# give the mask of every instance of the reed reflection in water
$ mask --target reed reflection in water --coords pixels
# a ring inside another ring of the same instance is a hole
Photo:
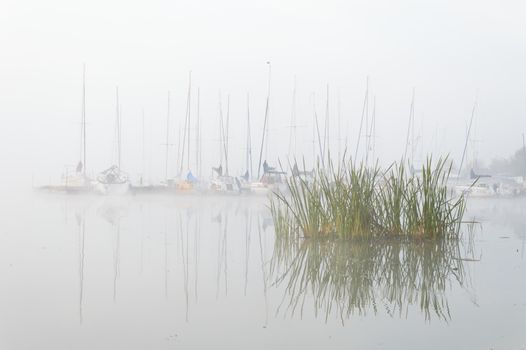
[[[376,314],[382,308],[390,316],[407,317],[410,307],[417,306],[428,321],[434,317],[447,321],[452,319],[447,297],[448,289],[456,284],[464,288],[470,288],[469,275],[466,263],[472,260],[461,257],[473,252],[471,239],[466,242],[455,239],[423,240],[392,239],[383,240],[299,239],[277,236],[275,243],[274,252],[271,262],[271,276],[274,286],[285,288],[285,294],[276,314],[283,313],[293,316],[299,314],[302,318],[308,300],[313,299],[315,316],[324,316],[326,321],[331,317],[340,317],[342,324],[354,314],[363,315],[369,312]]]

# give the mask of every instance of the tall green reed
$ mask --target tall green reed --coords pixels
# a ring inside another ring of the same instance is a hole
[[[425,238],[433,238],[446,236],[458,233],[465,208],[465,200],[463,196],[452,198],[447,191],[447,182],[451,169],[446,157],[435,162],[429,157],[421,169],[420,175],[412,173],[403,161],[393,164],[384,171],[377,164],[371,167],[344,160],[336,167],[330,161],[327,168],[323,169],[318,166],[310,179],[297,176],[291,177],[287,182],[288,193],[276,193],[271,200],[271,211],[278,235],[292,235],[306,237],[330,237],[350,238],[380,236],[407,236]]]

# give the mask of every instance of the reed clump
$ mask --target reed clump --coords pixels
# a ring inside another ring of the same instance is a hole
[[[413,173],[403,161],[393,164],[384,171],[377,165],[370,167],[344,160],[336,168],[332,162],[325,170],[318,167],[310,178],[295,176],[287,180],[287,193],[276,193],[271,200],[270,208],[273,217],[277,235],[289,235],[308,238],[312,237],[365,238],[386,236],[391,237],[437,238],[457,235],[460,229],[460,224],[465,211],[465,200],[463,196],[453,198],[446,189],[451,167],[446,158],[441,158],[434,162],[430,156],[418,173]]]

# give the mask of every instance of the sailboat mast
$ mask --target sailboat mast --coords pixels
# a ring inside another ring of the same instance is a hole
[[[312,129],[312,149],[313,163],[313,167],[316,166],[316,131],[317,123],[315,109],[314,101],[315,99],[315,95],[316,94],[312,93],[311,98],[313,102],[313,108],[314,114],[313,112]]]
[[[291,124],[290,122],[289,146],[288,153],[289,158],[290,158],[292,151],[292,145],[294,142],[294,155],[295,157],[296,147],[296,77],[294,77],[294,83],[292,99]]]
[[[225,145],[225,165],[226,175],[229,175],[228,153],[229,147],[229,117],[230,95],[227,95],[227,109],[226,124],[225,141],[224,139]]]
[[[83,66],[83,76],[82,97],[82,157],[83,165],[82,170],[84,178],[86,175],[86,108],[85,97],[86,93],[85,82],[85,63]]]
[[[405,160],[407,156],[408,148],[410,142],[410,138],[412,138],[411,132],[412,128],[412,124],[414,123],[414,116],[413,118],[414,112],[414,104],[415,94],[415,90],[413,87],[412,96],[410,110],[409,118],[409,122],[407,132],[406,142],[404,154],[404,160]],[[413,161],[411,158],[411,165],[413,165],[412,162]]]
[[[415,122],[414,103],[413,106],[412,113],[411,132],[411,165],[414,166],[414,162],[415,144]]]
[[[187,156],[188,160],[187,167],[188,165],[188,170],[190,170],[190,135],[191,129],[190,125],[191,115],[191,72],[190,70],[189,77],[188,97],[188,133],[187,138],[188,136],[187,143]]]
[[[198,86],[197,93],[197,106],[196,127],[196,173],[199,178],[200,176],[200,124],[200,90]]]
[[[223,117],[222,106],[222,101],[221,92],[219,92],[219,129],[220,133],[219,142],[220,164],[221,167],[223,163],[224,145],[223,139],[224,139]]]
[[[176,165],[176,170],[179,164],[181,164],[180,168],[180,172],[176,175],[178,176],[181,175],[182,163],[184,162],[184,158],[181,157],[181,147],[181,142],[183,145],[184,148],[184,142],[182,143],[181,140],[181,131],[182,127],[180,122],[178,125],[177,131],[178,129],[177,142],[177,149],[176,156],[177,154]]]
[[[165,169],[165,180],[169,179],[168,178],[168,171],[169,153],[169,149],[170,119],[170,91],[168,91],[167,104],[167,108],[166,129],[166,140]]]
[[[371,131],[369,128],[369,91],[367,91],[367,101],[365,105],[365,165],[369,165],[369,148],[371,144]],[[367,89],[369,89],[369,82],[367,82]]]
[[[329,156],[330,152],[329,147],[329,137],[330,131],[329,133],[330,128],[329,123],[329,84],[327,84],[326,91],[326,104],[325,127],[324,134],[323,149],[323,153],[322,157],[325,157],[325,154],[327,154],[327,162],[329,162]]]
[[[121,164],[121,139],[120,120],[120,116],[119,95],[119,89],[117,85],[116,90],[116,126],[117,146],[117,164],[120,170]]]
[[[188,140],[187,139],[188,144],[187,156],[188,160],[188,170],[190,170],[190,116],[192,112],[192,72],[191,70],[189,74],[188,85],[188,136],[187,134]]]
[[[183,133],[182,148],[180,168],[180,174],[182,174],[185,154],[185,146],[187,146],[187,158],[188,171],[190,167],[190,158],[189,154],[190,142],[190,124],[189,126],[190,118],[190,102],[191,94],[190,96],[191,90],[191,70],[189,76],[189,81],[187,97],[187,102],[185,119]]]
[[[266,104],[264,121],[263,128],[261,145],[258,166],[258,180],[260,177],[260,173],[262,161],[263,150],[265,138],[265,134],[267,129],[268,118],[269,106],[270,92],[271,70],[271,66],[270,62],[267,62],[269,68],[268,73],[268,82],[267,97]]]
[[[341,104],[340,93],[338,90],[337,101],[337,118],[338,131],[337,135],[338,139],[338,163],[341,162]]]
[[[472,111],[469,126],[467,132],[465,143],[459,168],[458,175],[457,177],[460,177],[461,172],[464,161],[465,156],[468,145],[471,130],[474,117],[477,105],[477,101],[475,100]]]
[[[371,152],[371,159],[372,157],[374,162],[375,148],[375,142],[376,122],[376,96],[373,96],[373,106],[371,119],[370,136],[370,143],[369,147]]]
[[[146,162],[145,143],[145,116],[144,107],[142,110],[142,172],[141,177],[142,179],[145,175]]]
[[[361,118],[360,123],[359,130],[355,152],[355,158],[354,160],[356,161],[358,153],[362,132],[363,123],[367,108],[368,101],[369,85],[369,76],[367,76],[366,83],[366,91],[363,105]]]
[[[325,168],[324,156],[324,152],[321,140],[321,137],[319,125],[318,118],[316,110],[315,100],[315,96],[314,94],[313,103],[314,116],[315,122],[315,126],[318,138],[318,143],[321,160],[322,166],[322,168]]]
[[[252,155],[251,140],[251,136],[250,115],[250,104],[249,93],[247,93],[247,144],[246,165],[249,176],[249,180],[252,176]]]

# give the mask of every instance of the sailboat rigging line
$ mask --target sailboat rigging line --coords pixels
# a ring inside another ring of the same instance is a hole
[[[117,163],[119,170],[121,167],[121,128],[120,124],[121,114],[119,102],[119,89],[117,85],[116,90],[116,126],[117,156]]]
[[[227,177],[229,174],[229,170],[228,163],[229,165],[228,158],[228,152],[229,146],[228,148],[229,138],[229,126],[230,106],[230,95],[227,95],[227,107],[226,126],[226,131],[225,136],[226,134],[225,141],[225,167]]]
[[[329,124],[329,84],[327,84],[326,91],[326,113],[325,118],[324,133],[323,148],[322,159],[326,158],[325,157],[325,154],[327,154],[327,161],[329,161],[329,152],[330,154],[329,145],[329,129],[330,131]]]
[[[198,177],[200,177],[200,170],[201,172],[200,165],[200,89],[198,86],[197,93],[197,106],[196,127],[196,168],[195,170]]]
[[[413,123],[414,125],[414,106],[415,90],[413,87],[412,94],[411,104],[410,107],[409,120],[406,138],[406,142],[403,159],[405,160],[407,156],[408,146],[410,141],[409,140],[411,132]],[[412,160],[411,161],[411,165],[413,165]]]
[[[251,135],[250,114],[250,97],[248,91],[247,94],[247,144],[246,165],[249,179],[251,178],[253,173],[252,170],[252,156]]]
[[[190,167],[189,165],[190,163],[189,149],[190,147],[190,137],[189,133],[190,133],[189,127],[190,113],[191,91],[191,70],[189,73],[189,82],[187,96],[187,101],[185,118],[183,135],[182,146],[181,158],[180,169],[179,173],[182,174],[183,170],[184,159],[185,149],[186,143],[188,143],[188,171]],[[186,139],[188,135],[188,140]]]
[[[223,125],[222,106],[222,102],[221,91],[219,91],[219,141],[219,148],[220,162],[220,166],[222,166],[223,162],[223,154],[224,150],[223,143]]]
[[[366,156],[366,164],[369,164],[369,160],[370,158],[369,154],[372,153],[373,158],[374,156],[374,142],[375,134],[374,136],[375,128],[375,124],[376,102],[376,96],[373,96],[373,109],[372,111],[370,125],[367,123],[368,124],[366,132],[367,137],[366,140],[366,145],[367,149]]]
[[[324,157],[323,149],[322,147],[320,131],[319,126],[318,118],[316,110],[315,100],[315,96],[314,94],[313,102],[313,106],[315,123],[318,139],[318,144],[321,158],[322,168],[325,168]]]
[[[313,113],[312,128],[312,154],[313,166],[315,165],[316,161],[316,115],[317,114]],[[315,94],[313,92],[310,97],[313,102],[314,102],[315,98]]]
[[[468,144],[469,138],[469,137],[471,130],[477,104],[477,100],[475,100],[475,102],[473,106],[471,116],[469,125],[468,130],[466,137],[465,145],[463,151],[461,161],[459,168],[457,179],[460,175],[465,157],[466,152]]]
[[[86,103],[85,99],[86,95],[85,78],[85,74],[86,66],[87,65],[83,64],[83,74],[82,97],[82,118],[81,116],[82,122],[82,130],[81,137],[82,141],[81,150],[81,158],[83,163],[82,168],[83,175],[85,178],[86,174]]]
[[[354,161],[356,161],[358,153],[359,147],[362,131],[364,118],[366,111],[366,107],[368,103],[369,83],[369,76],[367,76],[366,83],[366,91],[363,105],[361,118],[360,123],[358,136],[357,141],[357,145],[356,145]]]
[[[188,170],[190,170],[190,132],[191,128],[190,128],[191,108],[191,71],[190,71],[188,95],[187,101],[188,105],[188,123],[187,148],[187,152]]]
[[[146,164],[145,147],[145,116],[144,107],[142,110],[142,172],[141,177],[144,177],[145,175],[146,169],[145,162]]]
[[[169,152],[169,146],[170,116],[170,91],[168,91],[167,108],[166,129],[166,140],[165,169],[165,180],[169,179],[168,178],[168,172]]]
[[[291,120],[289,136],[289,143],[288,154],[289,158],[290,158],[293,139],[294,137],[294,155],[296,152],[296,99],[296,76],[294,76],[294,85],[292,99],[292,103]]]
[[[337,124],[338,130],[337,135],[338,141],[337,146],[338,144],[338,163],[340,162],[341,158],[341,104],[340,93],[338,89],[337,100]]]
[[[267,95],[265,113],[263,128],[262,135],[262,139],[261,143],[259,159],[258,166],[258,179],[260,178],[260,174],[262,161],[263,150],[265,138],[265,133],[267,126],[268,121],[269,103],[270,96],[271,70],[271,66],[270,62],[267,62],[268,66],[268,84]]]
[[[222,101],[221,94],[219,95],[220,123],[220,156],[221,158],[220,165],[222,165],[223,156],[224,154],[225,166],[226,173],[228,176],[228,167],[227,148],[226,139],[228,136],[225,130],[225,128],[222,107]]]

